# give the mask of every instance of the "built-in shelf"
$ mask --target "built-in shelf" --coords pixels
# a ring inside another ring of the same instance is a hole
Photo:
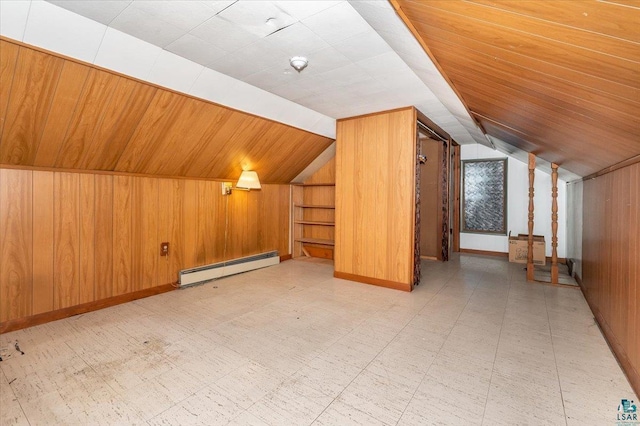
[[[292,199],[293,203],[292,214],[292,228],[293,257],[303,256],[318,257],[329,259],[333,259],[335,227],[335,183],[309,183],[305,184],[292,184]]]
[[[322,245],[333,246],[335,245],[335,241],[327,239],[311,238],[296,238],[295,241],[298,242],[305,243]]]
[[[297,220],[293,222],[296,224],[308,225],[329,226],[334,226],[336,222],[324,221],[319,221],[301,220]]]

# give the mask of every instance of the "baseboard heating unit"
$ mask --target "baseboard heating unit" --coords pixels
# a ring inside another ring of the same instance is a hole
[[[190,269],[181,270],[179,274],[179,283],[181,288],[189,286],[214,279],[275,265],[281,262],[277,251],[272,251],[255,255],[225,261]]]

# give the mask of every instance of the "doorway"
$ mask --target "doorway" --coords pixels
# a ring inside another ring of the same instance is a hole
[[[430,127],[419,121],[417,132],[417,144],[419,159],[418,163],[419,171],[416,175],[419,179],[419,216],[418,220],[419,228],[419,251],[421,259],[445,261],[449,259],[449,247],[450,231],[449,227],[450,217],[449,201],[450,187],[449,178],[450,160],[449,156],[450,138],[441,135]]]

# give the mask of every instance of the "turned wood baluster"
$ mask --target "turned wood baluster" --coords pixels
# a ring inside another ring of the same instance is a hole
[[[533,240],[534,218],[534,185],[536,156],[530,152],[528,158],[529,180],[529,192],[528,237],[527,267],[527,281],[534,281],[533,249]]]
[[[558,188],[557,184],[558,178],[558,165],[553,162],[551,166],[552,168],[552,217],[551,215],[552,223],[552,248],[551,271],[551,281],[554,285],[558,283],[558,258],[557,253],[558,239],[557,235],[558,227],[558,204],[557,200],[558,194]]]

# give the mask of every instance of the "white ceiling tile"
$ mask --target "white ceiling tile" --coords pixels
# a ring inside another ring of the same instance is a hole
[[[292,16],[299,20],[303,20],[322,11],[334,6],[340,3],[340,1],[331,1],[309,0],[286,0],[282,1],[275,1],[274,4]]]
[[[160,54],[162,49],[146,42],[112,28],[108,28],[94,62],[97,65],[141,79],[147,78],[154,63]]]
[[[101,23],[105,25],[109,25],[113,19],[121,13],[124,9],[128,7],[132,0],[94,0],[90,1],[84,0],[47,0],[50,2],[73,12],[84,16],[88,18]]]
[[[346,56],[351,60],[355,62],[386,53],[392,51],[390,47],[375,31],[371,30],[355,36],[334,45],[334,48]]]
[[[199,38],[189,34],[185,34],[177,40],[165,47],[165,49],[180,56],[202,65],[206,65],[221,57],[225,56],[227,52],[212,45]]]
[[[257,41],[259,37],[231,23],[216,16],[214,16],[198,27],[189,33],[219,48],[228,52],[232,52]]]
[[[282,97],[296,102],[300,99],[309,96],[316,96],[318,92],[316,92],[305,85],[299,86],[301,85],[295,86],[292,84],[287,84],[279,86],[268,89],[270,92]]]
[[[237,1],[237,0],[212,0],[208,1],[201,1],[200,3],[204,4],[211,9],[217,14]]]
[[[371,29],[368,23],[345,1],[337,5],[303,20],[302,23],[330,44],[334,44]]]
[[[303,70],[301,74],[306,75],[312,74],[315,75],[351,64],[351,61],[345,56],[332,47],[328,47],[311,54],[307,56],[309,63],[308,67]]]
[[[215,60],[207,66],[208,67],[236,78],[240,78],[266,69],[279,66],[284,70],[289,64],[289,59],[287,55],[272,46],[264,40],[258,40],[258,41],[237,51]]]
[[[204,67],[184,58],[163,50],[158,57],[153,66],[148,77],[148,81],[166,87],[185,93],[186,94],[202,71]]]
[[[23,41],[26,43],[34,45],[88,62],[93,62],[107,27],[94,21],[59,7],[43,1],[32,1]]]
[[[370,58],[358,61],[357,64],[370,75],[374,77],[392,75],[398,75],[401,73],[406,74],[411,71],[401,58],[394,52],[389,52]]]
[[[286,65],[280,64],[270,68],[242,77],[241,80],[247,83],[263,89],[271,91],[270,89],[295,81],[301,78],[300,74],[291,68],[288,63]],[[285,96],[283,97],[287,98],[289,97]]]
[[[6,37],[21,41],[23,40],[23,38],[30,6],[30,2],[26,1],[4,1],[0,1],[0,34]]]
[[[239,26],[245,30],[262,38],[268,35],[297,22],[297,19],[291,16],[270,2],[265,1],[261,2],[251,1],[238,1],[220,12],[217,16]]]
[[[131,8],[135,8],[142,12],[149,17],[153,17],[170,24],[185,31],[189,31],[195,28],[216,14],[215,10],[202,3],[195,1],[184,1],[166,0],[160,1],[154,0],[150,1],[146,0],[136,0],[131,4]]]
[[[111,22],[110,27],[114,28],[130,35],[160,47],[164,47],[173,42],[188,32],[161,19],[146,13],[146,12],[135,7],[128,7]]]
[[[292,25],[268,36],[267,40],[281,50],[291,56],[306,56],[319,50],[329,47],[330,45],[308,28],[301,23],[296,23]]]

